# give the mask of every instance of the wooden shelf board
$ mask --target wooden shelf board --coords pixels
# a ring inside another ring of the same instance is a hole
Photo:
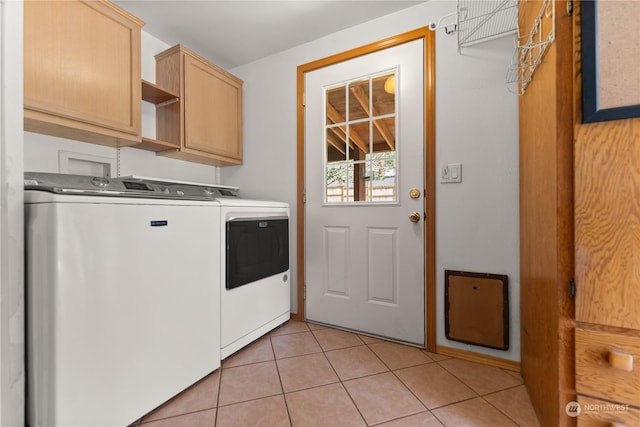
[[[132,147],[134,148],[141,149],[149,151],[157,152],[171,150],[179,150],[179,145],[178,145],[164,141],[158,140],[142,137],[142,142]]]
[[[158,104],[162,103],[176,99],[176,101],[179,97],[178,95],[160,87],[153,83],[143,80],[142,81],[142,98],[143,100],[157,105]]]

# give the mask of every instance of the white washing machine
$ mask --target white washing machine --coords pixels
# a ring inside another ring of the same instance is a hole
[[[244,199],[236,197],[218,197],[221,207],[221,222],[220,233],[223,240],[221,270],[221,357],[224,359],[253,341],[286,321],[290,318],[289,229],[289,207],[287,203]]]
[[[162,186],[138,180],[96,178],[56,174],[26,173],[25,180],[27,334],[28,426],[121,426],[128,425],[220,366],[220,204],[199,189]]]

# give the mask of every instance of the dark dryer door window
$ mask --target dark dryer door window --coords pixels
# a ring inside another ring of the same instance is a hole
[[[264,217],[262,218],[238,218],[227,221],[226,230],[227,253],[226,260],[226,288],[230,289],[289,270],[289,251],[288,218],[278,217]]]

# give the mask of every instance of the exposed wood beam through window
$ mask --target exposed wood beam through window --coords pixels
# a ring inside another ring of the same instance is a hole
[[[369,153],[369,144],[362,139],[358,133],[351,130],[349,133],[349,139],[364,153]],[[334,123],[343,123],[347,120],[329,103],[327,103],[327,115],[330,121]],[[345,126],[342,125],[338,127],[346,134]]]
[[[380,115],[375,106],[372,106],[371,111],[369,107],[369,98],[362,88],[358,86],[351,86],[351,90],[354,96],[360,105],[370,118]],[[395,150],[395,138],[381,120],[373,120],[373,124],[378,130],[387,144],[390,150]]]

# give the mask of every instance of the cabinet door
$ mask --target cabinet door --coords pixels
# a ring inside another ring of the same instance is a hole
[[[140,71],[140,21],[108,2],[56,1],[24,1],[24,83],[25,129],[60,136],[108,145],[120,145],[121,140],[140,141],[140,116],[141,94]]]
[[[242,83],[226,72],[189,55],[185,55],[184,68],[184,100],[185,134],[184,147],[189,150],[195,150],[240,163],[242,156]]]
[[[638,259],[640,252],[640,143],[640,118],[586,124],[576,126],[575,159],[575,235],[576,321],[640,330],[640,270]]]

